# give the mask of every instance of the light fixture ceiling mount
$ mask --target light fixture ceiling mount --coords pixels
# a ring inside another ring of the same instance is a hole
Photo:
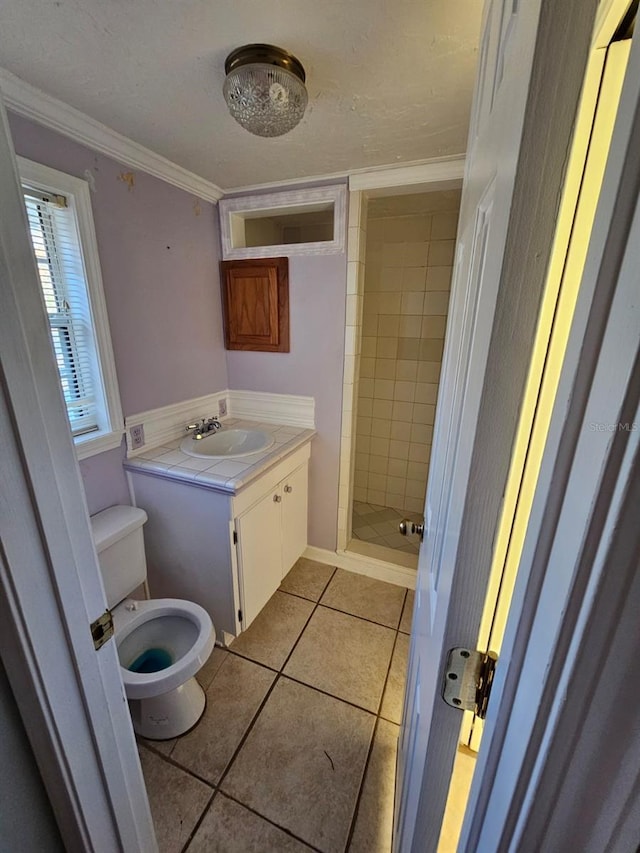
[[[238,123],[253,134],[264,137],[280,136],[292,130],[302,119],[308,100],[305,84],[305,71],[300,61],[286,50],[269,44],[251,44],[235,49],[227,58],[225,64],[226,77],[223,88],[223,95],[231,114]]]

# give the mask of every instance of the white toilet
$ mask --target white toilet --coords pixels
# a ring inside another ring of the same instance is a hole
[[[205,707],[205,693],[194,677],[211,654],[215,640],[215,631],[208,613],[196,603],[179,599],[134,600],[127,597],[145,581],[147,572],[142,529],[148,517],[142,509],[127,506],[113,506],[91,517],[93,534],[109,607],[113,615],[115,637],[124,685],[129,704],[135,731],[146,738],[161,740],[169,739],[185,733],[200,719]]]

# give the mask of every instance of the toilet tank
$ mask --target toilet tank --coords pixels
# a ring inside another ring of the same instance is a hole
[[[139,508],[128,506],[113,506],[98,513],[91,518],[92,531],[108,603],[108,607],[112,608],[128,596],[145,581],[147,572],[142,527],[147,519],[147,514]]]

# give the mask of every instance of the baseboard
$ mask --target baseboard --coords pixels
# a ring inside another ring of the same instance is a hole
[[[128,416],[125,421],[127,448],[127,457],[132,458],[151,448],[176,439],[185,434],[186,424],[204,417],[217,416],[221,400],[226,402],[227,416],[261,422],[315,429],[315,399],[311,397],[226,389],[212,394]],[[144,429],[144,445],[134,448],[132,444],[131,427],[142,425]]]
[[[348,543],[345,549],[337,549],[340,553],[345,552],[352,555],[392,564],[398,567],[409,569],[415,573],[417,571],[418,555],[406,553],[390,547],[384,546],[353,538]]]
[[[415,570],[396,565],[380,560],[344,551],[333,551],[308,545],[303,555],[309,559],[383,581],[411,589],[415,589],[417,574]]]

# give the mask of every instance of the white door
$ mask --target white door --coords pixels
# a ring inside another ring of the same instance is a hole
[[[459,848],[465,851],[635,851],[640,837],[640,793],[638,787],[640,740],[636,696],[638,679],[638,613],[640,609],[638,518],[640,471],[640,306],[638,282],[640,255],[640,41],[635,30],[603,180],[525,536],[511,608]],[[599,19],[612,24],[607,38],[597,37],[596,47],[606,47],[616,31],[628,9],[626,0],[602,2]],[[628,47],[614,44],[618,55]]]
[[[6,114],[0,97],[0,297],[0,373],[3,382],[0,397],[0,642],[3,662],[67,850],[152,852],[157,848],[114,642],[110,640],[96,652],[89,626],[107,607],[90,531],[88,515],[51,344],[29,236]]]
[[[459,222],[454,273],[425,510],[425,536],[420,555],[405,704],[399,751],[394,844],[398,852],[436,850],[453,757],[441,746],[430,744],[435,713],[440,713],[440,673],[447,621],[452,607],[480,613],[486,590],[478,585],[477,574],[464,589],[463,598],[451,602],[451,591],[477,421],[504,253],[541,3],[512,0],[490,0],[485,7]],[[441,771],[426,767],[428,751]]]

